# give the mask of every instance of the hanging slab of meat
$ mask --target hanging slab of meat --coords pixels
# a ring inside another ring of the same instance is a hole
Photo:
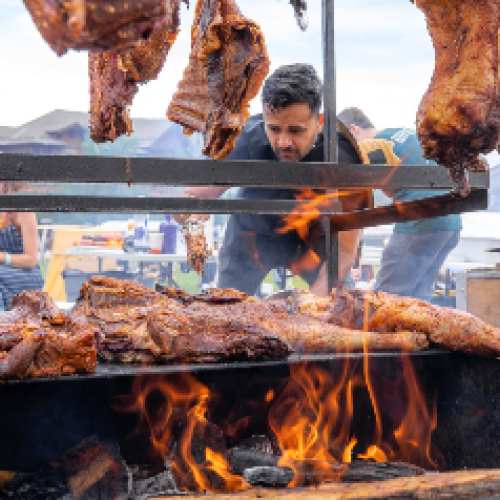
[[[149,81],[157,78],[164,65],[168,53],[178,34],[180,0],[172,0],[167,3],[168,11],[166,26],[153,33],[149,40],[144,40],[134,49],[120,52],[110,51],[99,53],[89,53],[90,105],[90,128],[92,140],[97,143],[112,142],[118,137],[125,134],[129,136],[133,130],[128,110],[138,89],[138,84],[144,84]]]
[[[60,56],[70,49],[97,51],[112,50],[116,51],[134,47],[142,40],[146,40],[158,29],[165,25],[168,12],[168,0],[65,0],[64,2],[55,0],[23,0],[25,5],[41,35],[53,50]]]
[[[347,328],[362,329],[387,333],[405,331],[424,333],[431,342],[448,349],[484,355],[500,355],[500,330],[495,328],[469,313],[450,308],[435,306],[420,300],[392,295],[381,292],[376,293],[338,287],[333,292],[330,298],[317,297],[307,293],[300,294],[298,301],[299,310],[320,320]]]
[[[498,38],[500,7],[499,0],[415,0],[415,4],[426,14],[428,28],[436,52],[434,73],[431,83],[420,104],[417,115],[418,135],[426,158],[431,159],[449,168],[451,177],[464,195],[469,190],[464,171],[484,171],[488,164],[479,154],[490,152],[498,147],[500,124],[500,106],[498,84]]]
[[[248,109],[250,100],[256,96],[269,70],[269,64],[263,35],[258,25],[244,17],[233,0],[199,0],[191,33],[192,47],[189,64],[174,96],[167,112],[168,119],[182,125],[186,134],[191,134],[195,131],[204,133],[205,141],[204,154],[214,159],[224,159],[234,147],[234,143],[249,115]]]
[[[38,377],[64,375],[94,371],[97,362],[96,333],[88,324],[85,318],[76,314],[66,315],[60,311],[46,293],[33,291],[28,291],[12,298],[12,310],[0,314],[0,379]]]

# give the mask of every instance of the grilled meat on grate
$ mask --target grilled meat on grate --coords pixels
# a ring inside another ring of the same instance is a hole
[[[333,290],[331,297],[316,297],[308,293],[301,293],[298,300],[299,311],[325,322],[340,325],[346,328],[365,329],[385,333],[409,331],[425,334],[429,341],[449,349],[484,355],[498,355],[500,351],[500,330],[486,323],[480,319],[468,313],[450,308],[435,306],[421,300],[393,295],[381,292],[370,292],[339,287]]]
[[[27,291],[13,298],[11,311],[0,313],[0,378],[23,378],[65,375],[77,373],[93,372],[97,363],[96,332],[88,324],[85,317],[75,313],[64,315],[45,292]]]

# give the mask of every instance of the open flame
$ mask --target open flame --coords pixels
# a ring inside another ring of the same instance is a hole
[[[269,433],[273,435],[281,454],[278,466],[289,467],[294,471],[294,478],[288,487],[312,484],[305,478],[304,469],[312,474],[316,482],[340,480],[348,463],[355,460],[369,460],[378,462],[403,461],[433,470],[442,468],[441,458],[431,447],[431,436],[437,425],[436,401],[430,411],[419,385],[409,356],[404,354],[399,358],[397,378],[385,379],[372,364],[372,358],[365,353],[362,359],[347,355],[339,358],[333,369],[328,369],[316,364],[301,363],[291,364],[289,380],[278,389],[270,389],[262,398],[260,409],[268,408]],[[234,424],[229,416],[222,424],[215,425],[210,422],[211,406],[219,396],[187,372],[168,376],[136,377],[131,395],[122,398],[121,410],[139,413],[141,430],[149,432],[153,451],[169,464],[182,489],[190,491],[238,491],[249,487],[242,477],[231,472],[227,442],[247,425],[251,427],[253,415],[240,419]],[[360,407],[367,422],[360,435],[354,435],[354,421],[360,422],[360,408],[356,405],[360,395],[370,404]],[[394,403],[394,408],[387,406],[394,394],[398,395],[399,402]]]

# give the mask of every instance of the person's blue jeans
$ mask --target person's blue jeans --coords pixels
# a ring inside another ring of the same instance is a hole
[[[405,233],[393,233],[388,244],[383,251],[380,270],[377,275],[374,290],[404,296],[412,297],[428,301],[432,298],[434,285],[440,269],[448,254],[457,246],[460,236],[460,230],[417,234]]]

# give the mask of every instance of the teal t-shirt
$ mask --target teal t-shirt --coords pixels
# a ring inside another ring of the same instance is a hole
[[[391,141],[394,145],[393,150],[396,156],[401,159],[401,165],[437,165],[437,163],[425,159],[422,154],[422,150],[416,134],[415,130],[404,128],[388,128],[376,135],[375,139],[383,139]],[[444,216],[434,218],[395,224],[394,232],[416,234],[443,231],[461,230],[461,219],[459,214],[454,215]],[[449,191],[441,190],[402,189],[390,191],[398,202],[404,202],[446,194]]]

